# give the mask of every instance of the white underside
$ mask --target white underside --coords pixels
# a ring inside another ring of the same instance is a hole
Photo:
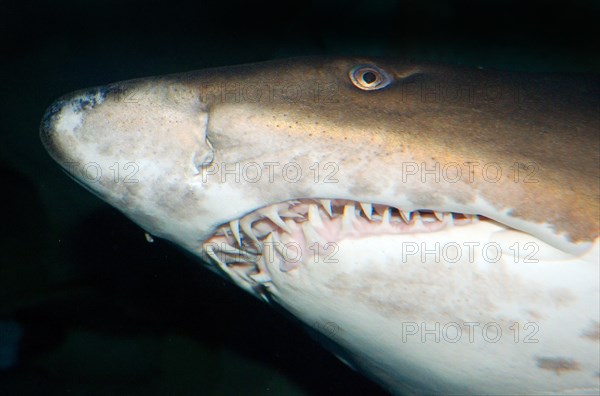
[[[342,360],[399,394],[599,394],[599,344],[597,336],[599,316],[598,244],[583,257],[560,256],[555,249],[526,234],[506,229],[492,222],[480,222],[432,233],[385,235],[340,240],[336,253],[321,251],[321,255],[304,254],[300,267],[290,271],[282,271],[282,257],[274,251],[262,256],[271,278],[265,285],[270,298],[338,345],[335,350]],[[314,252],[308,247],[302,247],[304,252]],[[520,251],[516,250],[515,242],[519,242]]]

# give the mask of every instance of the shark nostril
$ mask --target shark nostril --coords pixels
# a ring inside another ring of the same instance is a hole
[[[214,159],[215,151],[210,141],[206,137],[205,142],[208,150],[197,151],[194,155],[193,159],[193,163],[195,171],[198,174],[202,168],[208,167],[212,164]]]
[[[200,128],[203,138],[203,145],[200,139],[196,140],[198,146],[196,150],[193,154],[192,161],[193,171],[195,175],[200,174],[201,170],[209,166],[213,163],[215,155],[215,150],[207,135],[206,135],[208,127],[208,112],[204,111],[200,114],[198,119],[201,125]]]

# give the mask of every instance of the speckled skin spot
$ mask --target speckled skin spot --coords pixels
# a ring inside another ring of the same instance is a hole
[[[572,359],[566,358],[556,357],[551,358],[537,358],[537,365],[540,369],[552,371],[559,375],[567,373],[574,371],[580,371],[581,369],[579,363]]]
[[[594,321],[583,331],[581,336],[584,338],[596,343],[600,342],[600,323],[596,321]]]

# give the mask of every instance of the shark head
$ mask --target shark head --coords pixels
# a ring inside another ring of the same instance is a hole
[[[74,179],[131,218],[150,234],[170,240],[211,263],[211,268],[258,297],[281,306],[321,333],[327,344],[342,360],[396,392],[519,392],[598,388],[598,359],[586,345],[598,347],[598,172],[598,81],[592,77],[539,76],[361,58],[301,58],[126,81],[70,94],[56,101],[47,111],[41,125],[41,139],[52,156]],[[411,342],[407,337],[423,330],[419,324],[429,322],[434,329],[456,324],[458,331],[493,324],[497,335],[528,323],[545,327],[546,341],[532,345],[484,342]],[[484,374],[491,369],[498,375],[474,380],[463,378],[465,372]],[[471,360],[453,367],[453,359],[460,355]],[[566,346],[559,341],[565,332],[573,339]]]

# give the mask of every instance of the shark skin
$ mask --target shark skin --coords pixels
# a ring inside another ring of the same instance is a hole
[[[298,58],[131,80],[76,92],[57,100],[47,111],[41,125],[41,139],[52,157],[79,183],[120,210],[150,234],[171,241],[203,259],[209,267],[258,298],[290,312],[315,331],[319,340],[343,361],[396,394],[596,394],[600,391],[599,178],[600,81],[597,76],[515,73],[357,57],[353,58]]]

